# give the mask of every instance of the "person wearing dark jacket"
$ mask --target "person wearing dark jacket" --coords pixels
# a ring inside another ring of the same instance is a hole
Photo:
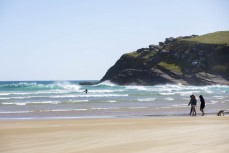
[[[190,95],[190,101],[188,105],[188,107],[191,103],[192,99],[192,95]],[[193,114],[192,113],[192,107],[190,107],[190,111],[189,115]]]
[[[205,103],[205,100],[202,95],[199,96],[201,104],[200,105],[200,111],[202,112],[202,116],[204,116],[205,112],[204,114]]]

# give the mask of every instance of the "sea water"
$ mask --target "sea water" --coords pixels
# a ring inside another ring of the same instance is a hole
[[[220,109],[229,110],[229,86],[220,85],[202,86],[190,86],[178,84],[176,85],[167,84],[163,85],[147,86],[120,86],[107,81],[101,83],[96,85],[79,85],[80,81],[2,81],[0,84],[0,119],[38,119],[61,118],[97,118],[118,117],[171,116],[184,116],[189,114],[190,106],[187,106],[190,100],[189,95],[194,94],[198,100],[197,109],[198,115],[202,114],[198,111],[200,103],[198,96],[202,94],[205,99],[206,103],[205,113],[215,115]],[[88,89],[88,94],[84,93],[85,89]]]

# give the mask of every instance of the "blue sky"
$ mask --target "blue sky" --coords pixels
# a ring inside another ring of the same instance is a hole
[[[151,44],[156,44],[168,37],[175,37],[196,34],[200,35],[212,32],[229,30],[229,1],[225,0],[0,0],[0,81],[9,80],[98,80],[102,78],[110,67],[119,59],[122,54],[146,47]]]

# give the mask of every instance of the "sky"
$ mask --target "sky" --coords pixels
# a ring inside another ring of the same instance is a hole
[[[157,44],[169,37],[185,36],[194,34],[201,35],[217,31],[229,31],[229,0],[0,0],[0,81],[31,80],[100,80],[111,66],[124,54],[138,49],[147,47],[151,44]]]

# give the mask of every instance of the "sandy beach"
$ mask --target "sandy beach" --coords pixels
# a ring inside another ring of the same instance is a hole
[[[181,153],[185,152],[206,153],[229,153],[229,116],[219,117],[215,116],[197,117],[188,117],[163,117],[133,118],[91,119],[51,120],[5,120],[0,121],[0,152],[3,153],[71,153],[146,153],[159,152]]]

